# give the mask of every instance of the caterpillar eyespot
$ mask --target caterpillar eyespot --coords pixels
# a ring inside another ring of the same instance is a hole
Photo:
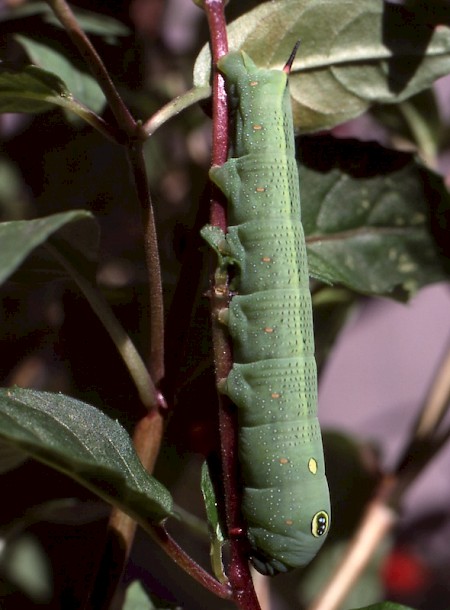
[[[312,535],[316,537],[320,537],[325,535],[328,530],[329,522],[329,515],[325,511],[321,511],[314,515],[311,528]]]
[[[233,265],[233,291],[226,317],[233,346],[233,366],[226,380],[220,384],[220,390],[228,395],[238,409],[238,446],[243,486],[241,511],[246,522],[253,565],[264,574],[272,574],[307,564],[315,555],[325,540],[330,524],[330,502],[325,472],[321,435],[317,417],[317,376],[314,354],[311,301],[304,235],[300,217],[299,179],[296,161],[293,125],[287,74],[294,57],[293,52],[284,71],[261,69],[243,52],[228,54],[220,59],[218,66],[238,103],[234,109],[233,154],[224,165],[210,169],[210,177],[227,197],[229,225],[227,234],[219,237],[212,227],[202,229],[202,234],[218,254],[222,265]],[[226,259],[219,250],[218,243],[226,239]],[[262,132],[264,136],[254,137],[255,132]],[[261,247],[270,255],[261,254]]]

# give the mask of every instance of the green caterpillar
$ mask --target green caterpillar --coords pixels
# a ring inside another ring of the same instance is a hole
[[[243,485],[242,512],[247,524],[253,565],[264,574],[272,574],[307,564],[315,555],[325,540],[330,524],[330,501],[325,472],[321,434],[317,418],[317,379],[305,239],[300,218],[299,176],[296,162],[292,112],[286,71],[261,69],[243,52],[227,54],[217,64],[226,79],[228,93],[234,110],[234,126],[232,155],[223,166],[211,168],[210,177],[228,198],[229,229],[226,235],[211,227],[204,228],[202,234],[218,253],[220,264],[232,271],[232,298],[225,316],[232,340],[234,365],[221,388],[238,407],[239,435],[239,454]]]

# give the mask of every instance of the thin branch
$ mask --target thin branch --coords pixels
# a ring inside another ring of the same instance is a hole
[[[49,242],[44,245],[68,273],[76,283],[109,334],[132,378],[142,403],[149,409],[155,408],[158,403],[157,392],[145,365],[135,346],[119,321],[114,314],[103,295],[96,286],[92,285],[76,268],[62,251]]]
[[[141,145],[137,144],[127,149],[138,196],[144,215],[145,239],[147,262],[149,273],[149,283],[151,307],[150,371],[155,383],[159,383],[164,374],[163,353],[164,322],[159,257],[154,219]],[[65,0],[46,0],[78,49],[103,91],[118,123],[129,135],[143,140],[147,137],[141,125],[136,122],[121,98],[107,70],[92,44],[78,23],[76,18]]]
[[[118,587],[131,551],[137,527],[137,517],[132,517],[115,506],[111,513],[102,552],[96,572],[86,589],[83,610],[108,610],[115,603],[114,607],[120,607],[119,599],[122,595]],[[164,423],[162,409],[158,410],[154,409],[148,412],[138,423],[133,434],[133,441],[141,461],[147,471],[152,474],[160,447]]]
[[[433,170],[437,171],[438,165],[438,150],[433,133],[428,122],[425,117],[409,99],[398,104],[399,110],[407,124],[412,134],[426,164]]]
[[[114,315],[109,305],[99,290],[77,271],[68,258],[63,255],[60,250],[48,242],[46,247],[67,271],[80,288],[112,339],[118,350],[134,381],[143,405],[149,409],[146,416],[141,419],[135,430],[133,439],[138,454],[144,466],[151,474],[159,450],[162,433],[162,417],[155,407],[162,401],[155,388],[145,365],[130,338]],[[131,548],[137,524],[133,519],[118,508],[113,508],[110,518],[105,548],[96,579],[87,595],[93,608],[107,607],[117,587]]]
[[[401,496],[433,458],[434,456],[446,442],[448,438],[448,430],[439,432],[439,427],[450,406],[450,348],[448,348],[439,365],[415,424],[412,429],[409,438],[405,444],[405,448],[399,460],[395,471],[399,478],[399,487],[398,492]]]
[[[345,560],[334,573],[321,594],[308,610],[336,610],[340,607],[380,543],[396,521],[397,517],[395,512],[385,504],[384,498],[377,498],[368,507],[364,517],[346,553]]]
[[[148,274],[150,309],[150,331],[149,364],[150,375],[157,386],[164,375],[164,311],[161,274],[157,235],[154,216],[142,147],[142,143],[137,142],[128,149],[128,158],[135,184],[136,191],[143,215],[144,239]]]
[[[182,95],[169,102],[155,113],[153,115],[150,119],[143,124],[142,129],[148,137],[154,134],[158,128],[170,119],[174,117],[187,108],[200,101],[208,99],[211,94],[211,89],[208,85],[203,87],[194,87]]]
[[[273,606],[271,598],[271,577],[263,575],[251,566],[251,571],[252,579],[255,591],[257,595],[261,610],[271,610]]]
[[[151,379],[158,385],[164,375],[164,323],[162,289],[157,237],[141,142],[147,137],[140,124],[135,121],[119,94],[105,66],[65,0],[46,0],[74,43],[103,91],[119,126],[128,137],[129,143],[127,152],[135,184],[138,199],[143,210],[147,266],[149,274],[150,308],[150,375],[125,332],[115,320],[106,304],[81,276],[72,270],[72,275],[85,293],[96,313],[100,316],[127,364],[138,388],[142,403],[150,410],[136,427],[133,439],[138,454],[147,470],[152,472],[159,449],[163,431],[162,412],[155,407],[164,407],[162,396],[156,391]],[[101,561],[106,573],[100,569],[87,603],[99,608],[95,601],[97,592],[103,608],[112,597],[117,586],[132,545],[136,528],[136,521],[119,510],[114,510],[111,516],[106,544]],[[107,589],[98,577],[102,572],[109,584]],[[107,550],[114,552],[111,557]]]
[[[123,139],[123,135],[120,128],[107,122],[101,117],[73,96],[69,97],[65,97],[59,96],[60,106],[72,112],[81,118],[114,144],[120,144]]]
[[[223,77],[215,67],[219,59],[228,52],[228,45],[226,29],[226,24],[224,12],[225,0],[204,0],[204,9],[206,13],[211,36],[212,55],[214,67],[213,70],[213,140],[212,165],[221,165],[226,162],[228,154],[228,102],[225,87],[225,82]],[[226,229],[226,223],[222,228]]]
[[[450,429],[438,434],[438,427],[449,406],[450,384],[450,355],[448,351],[444,356],[432,383],[420,414],[407,442],[406,447],[395,471],[392,475],[386,475],[382,481],[375,499],[368,507],[360,525],[351,542],[347,554],[322,593],[309,610],[334,610],[338,608],[349,592],[382,539],[397,521],[396,508],[400,506],[405,494],[413,483],[448,440],[450,436]]]
[[[140,420],[134,431],[133,438],[133,442],[137,452],[147,472],[152,473],[159,453],[163,434],[164,424],[164,420],[162,415],[159,411],[153,410]],[[122,575],[127,561],[131,552],[132,547],[137,527],[137,523],[129,516],[118,509],[114,508],[111,514],[109,522],[109,529],[113,538],[121,537],[123,541],[121,552],[117,563],[121,570]],[[121,581],[117,579],[114,587],[116,591],[115,595],[121,594],[117,592],[117,583]]]
[[[130,136],[135,134],[136,130],[136,122],[121,98],[103,62],[87,36],[80,26],[68,3],[64,0],[46,0],[60,22],[64,27],[86,63],[102,90],[118,123],[126,132]]]
[[[426,401],[417,421],[413,434],[415,438],[422,439],[429,438],[436,430],[448,410],[450,406],[450,346],[446,352],[441,362],[428,392]]]
[[[193,578],[217,596],[226,599],[231,599],[231,591],[229,587],[220,583],[216,580],[180,548],[177,543],[173,540],[164,527],[141,523],[142,526],[176,563]]]

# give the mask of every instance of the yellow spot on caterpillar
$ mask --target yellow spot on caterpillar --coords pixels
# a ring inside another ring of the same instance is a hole
[[[254,124],[252,127],[254,131],[259,131],[263,129],[262,125],[260,124]]]
[[[290,462],[289,461],[287,458],[283,457],[279,459],[280,464],[284,465]]]
[[[264,332],[270,334],[274,332],[274,329],[271,327],[265,327],[264,330]]]
[[[265,256],[266,257],[262,257],[261,261],[265,263],[268,263],[272,261],[271,257]]]
[[[280,398],[281,394],[276,392],[274,392],[271,394],[271,398],[273,399],[277,399]]]
[[[308,468],[311,473],[315,475],[316,474],[318,470],[318,466],[317,462],[314,458],[310,458],[308,462]]]
[[[261,193],[266,191],[266,188],[264,187],[256,187],[255,192]]]
[[[256,86],[260,83],[256,80],[254,81],[252,81],[248,84],[252,87]]]
[[[327,512],[323,511],[318,511],[314,516],[311,523],[311,532],[314,537],[320,537],[327,533],[329,526],[329,516]]]
[[[290,526],[294,525],[292,524],[294,523],[292,519],[286,519],[285,522],[286,525]]]

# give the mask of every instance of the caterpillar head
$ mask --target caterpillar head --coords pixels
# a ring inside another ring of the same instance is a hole
[[[322,510],[315,513],[310,521],[308,531],[297,531],[293,537],[280,533],[269,532],[258,528],[249,528],[249,537],[252,543],[251,561],[255,568],[262,574],[272,576],[278,573],[286,572],[294,568],[307,565],[315,556],[323,544],[329,531],[330,519],[329,506],[328,511]]]

